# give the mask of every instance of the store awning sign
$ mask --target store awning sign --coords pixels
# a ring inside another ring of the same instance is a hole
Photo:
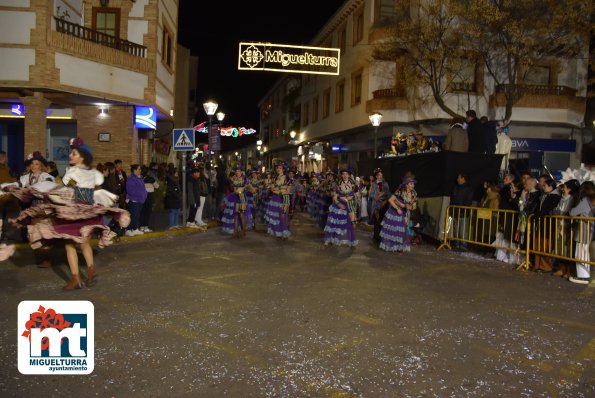
[[[152,129],[156,129],[157,119],[157,113],[153,107],[137,106],[135,108],[135,127],[139,128]]]
[[[239,43],[238,70],[253,70],[314,74],[335,75],[339,75],[340,59],[340,49],[336,48],[313,47],[275,44],[267,43],[256,43],[243,42]]]

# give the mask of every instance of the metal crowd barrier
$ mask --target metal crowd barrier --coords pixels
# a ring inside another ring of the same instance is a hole
[[[591,259],[589,255],[589,247],[595,234],[595,217],[575,217],[556,215],[550,215],[539,217],[523,215],[517,211],[460,206],[448,206],[445,218],[444,239],[438,250],[445,248],[451,250],[455,247],[464,248],[468,244],[488,247],[501,250],[499,259],[517,265],[517,270],[529,270],[532,261],[542,262],[545,257],[546,264],[555,258],[571,262],[595,265],[595,258]],[[501,253],[508,253],[508,258]]]

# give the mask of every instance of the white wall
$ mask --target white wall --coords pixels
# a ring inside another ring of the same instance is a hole
[[[148,20],[128,20],[128,36],[127,40],[137,44],[144,45],[144,35],[148,33]]]
[[[129,14],[130,17],[144,17],[144,9],[147,4],[148,6],[149,0],[136,0],[133,4],[132,8]]]
[[[148,85],[148,76],[143,74],[75,57],[57,52],[55,56],[55,65],[60,71],[60,84],[125,97],[144,101],[144,91]]]
[[[35,49],[15,48],[0,48],[0,81],[8,80],[29,81],[29,66],[34,65],[35,63]]]
[[[34,12],[8,11],[0,11],[0,42],[10,44],[30,44],[30,36],[31,30],[35,28],[36,17]]]
[[[30,1],[28,0],[0,0],[0,6],[5,7],[20,7],[29,8],[30,6]]]

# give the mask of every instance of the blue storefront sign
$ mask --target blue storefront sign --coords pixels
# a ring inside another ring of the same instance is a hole
[[[576,152],[576,140],[560,139],[547,139],[525,138],[511,138],[512,142],[512,151],[520,151],[525,152],[529,151],[550,152]]]
[[[576,152],[576,140],[568,139],[551,139],[529,138],[511,138],[512,144],[512,152],[569,152],[573,153]],[[446,136],[442,135],[443,136],[426,136],[426,137],[444,144]]]
[[[152,129],[156,129],[157,117],[157,113],[153,107],[135,106],[135,127],[138,128]]]

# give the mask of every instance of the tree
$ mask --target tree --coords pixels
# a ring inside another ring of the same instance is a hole
[[[505,120],[510,118],[513,106],[522,96],[525,90],[524,81],[531,67],[546,59],[556,59],[569,60],[588,56],[588,36],[593,25],[591,18],[593,7],[591,0],[441,0],[437,1],[422,0],[414,7],[408,2],[399,10],[397,19],[388,38],[375,45],[373,57],[378,60],[403,60],[402,76],[407,87],[419,87],[428,89],[436,103],[447,114],[456,117],[460,111],[450,108],[447,100],[457,86],[471,85],[475,76],[469,72],[469,61],[473,62],[478,59],[494,82],[496,87],[504,96],[506,103]],[[474,83],[483,85],[483,79]]]
[[[459,0],[453,2],[453,9],[461,18],[461,22],[464,26],[465,41],[468,48],[481,56],[487,72],[491,76],[500,92],[504,95],[506,106],[505,119],[509,119],[512,113],[512,107],[523,95],[528,87],[523,84],[532,67],[546,60],[559,60],[566,61],[588,57],[589,35],[593,25],[591,19],[593,9],[592,0]]]

